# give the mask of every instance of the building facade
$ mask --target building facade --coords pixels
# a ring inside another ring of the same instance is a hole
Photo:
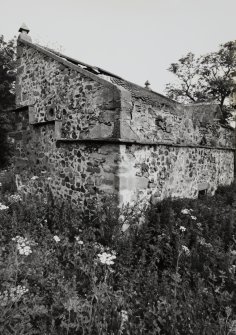
[[[93,205],[97,199],[111,194],[116,195],[118,203],[125,203],[144,199],[155,203],[167,197],[182,197],[195,198],[202,193],[214,194],[218,186],[231,184],[234,178],[234,130],[229,127],[224,127],[219,123],[220,111],[218,106],[206,104],[202,105],[187,105],[180,104],[146,88],[138,86],[100,68],[91,66],[51,50],[32,43],[28,33],[28,27],[22,27],[17,49],[18,65],[16,91],[15,129],[10,135],[16,147],[15,168],[18,184],[22,188],[32,183],[43,192],[50,190],[55,197],[67,201],[82,208]]]

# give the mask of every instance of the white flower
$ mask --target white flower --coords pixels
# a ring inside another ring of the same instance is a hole
[[[80,245],[83,245],[84,243],[81,239],[80,241],[80,237],[78,236],[75,237],[77,243]]]
[[[22,201],[22,200],[21,196],[17,194],[14,194],[10,196],[9,195],[8,200],[12,203],[14,203]]]
[[[17,285],[19,286],[10,288],[9,292],[8,292],[10,300],[13,302],[15,302],[19,300],[20,300],[20,299],[24,294],[28,292],[28,290],[25,286]]]
[[[9,207],[4,205],[5,204],[0,203],[0,210],[4,210],[9,209]]]
[[[231,255],[236,256],[236,250],[232,250],[231,253]]]
[[[181,231],[182,232],[186,231],[186,228],[184,226],[180,226],[179,228]]]
[[[183,209],[182,208],[181,213],[187,215],[185,214],[190,214],[190,210],[188,209]]]
[[[28,239],[20,236],[15,236],[17,237],[11,239],[14,241],[16,241],[17,244],[16,247],[20,255],[24,255],[27,256],[32,253],[32,251],[30,245],[34,245],[37,243],[29,241]]]
[[[56,243],[60,242],[60,238],[56,235],[52,238],[54,239]]]
[[[94,247],[100,251],[100,252],[104,252],[105,250],[104,246],[99,243],[95,242],[94,245]]]
[[[189,248],[183,245],[182,244],[182,248],[183,252],[187,255],[190,255],[190,251]]]
[[[36,176],[31,177],[31,180],[36,180],[40,177]]]
[[[192,221],[193,220],[197,220],[198,219],[194,216],[191,216]]]
[[[114,261],[112,260],[116,259],[116,257],[115,252],[110,253],[104,252],[102,254],[98,254],[99,259],[102,264],[111,265],[115,264],[114,263]]]
[[[122,322],[123,323],[127,321],[128,321],[128,312],[124,310],[121,310],[121,314]]]
[[[52,177],[48,177],[47,179],[48,181],[52,180]]]

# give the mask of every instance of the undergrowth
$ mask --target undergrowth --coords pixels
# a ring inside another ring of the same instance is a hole
[[[41,200],[33,199],[22,199],[20,195],[7,192],[1,196],[0,215],[0,334],[65,334],[69,335],[90,334],[114,334],[212,335],[222,335],[231,334],[236,322],[236,289],[235,284],[236,258],[235,185],[219,189],[215,196],[196,200],[166,200],[144,211],[139,210],[138,205],[133,208],[125,207],[120,213],[107,199],[93,214],[81,216],[77,211],[65,205],[57,207],[51,198]]]

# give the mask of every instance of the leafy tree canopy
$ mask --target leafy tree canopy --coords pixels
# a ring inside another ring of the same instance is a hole
[[[13,39],[5,43],[4,37],[0,34],[0,169],[6,166],[9,160],[10,149],[9,145],[7,141],[7,137],[6,133],[9,128],[11,124],[11,117],[7,113],[3,113],[4,110],[12,108],[15,104],[15,89],[16,67],[16,53],[15,40]]]
[[[193,103],[198,103],[207,102],[218,103],[222,111],[223,116],[225,121],[229,117],[233,107],[230,103],[229,98],[235,87],[232,76],[236,69],[236,58],[234,54],[234,42],[229,42],[220,46],[218,51],[197,57],[193,53],[189,53],[184,57],[178,60],[178,62],[171,64],[168,70],[174,74],[178,79],[177,83],[166,85],[166,90],[167,96],[180,102]]]

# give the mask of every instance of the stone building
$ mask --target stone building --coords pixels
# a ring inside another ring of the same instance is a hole
[[[16,150],[15,166],[18,184],[26,185],[36,183],[38,189],[50,189],[55,197],[70,201],[77,206],[86,207],[93,204],[98,197],[111,194],[117,195],[120,203],[126,203],[140,198],[155,202],[167,197],[183,197],[196,198],[201,193],[213,194],[219,185],[230,185],[234,177],[234,132],[232,128],[219,125],[220,109],[215,105],[183,105],[149,89],[138,86],[100,68],[91,66],[44,47],[32,43],[27,26],[21,26],[17,49],[18,65],[16,91],[15,129],[10,135],[15,144]]]

